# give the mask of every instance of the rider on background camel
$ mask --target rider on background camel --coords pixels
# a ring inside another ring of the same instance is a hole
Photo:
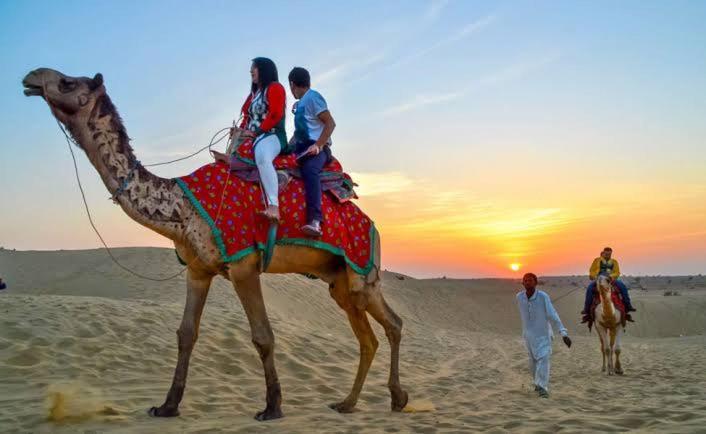
[[[619,279],[620,271],[618,261],[612,258],[612,248],[605,246],[599,257],[595,258],[589,270],[589,277],[591,281],[587,288],[584,307],[582,324],[590,321],[590,310],[593,303],[594,294],[596,289],[596,278],[600,275],[608,276],[619,290],[621,294],[622,300],[625,306],[628,320],[632,320],[629,314],[632,311],[637,311],[633,307],[628,293],[628,289],[623,282]]]

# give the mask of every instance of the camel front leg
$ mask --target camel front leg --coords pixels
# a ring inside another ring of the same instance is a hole
[[[244,280],[233,282],[237,294],[241,302],[250,324],[252,340],[260,356],[264,370],[266,382],[266,408],[255,415],[255,419],[262,421],[284,417],[281,408],[282,395],[274,362],[274,335],[268,318],[262,293],[260,279],[258,274],[254,273]]]
[[[606,372],[610,366],[609,353],[610,351],[609,346],[609,342],[608,331],[596,321],[596,330],[600,340],[601,346],[601,352],[603,360],[602,368],[602,372]]]
[[[406,405],[408,401],[408,394],[401,387],[399,376],[399,354],[402,326],[402,321],[396,314],[387,304],[379,290],[371,298],[367,307],[368,311],[371,315],[379,324],[383,326],[391,348],[391,358],[390,371],[388,385],[391,395],[391,405],[392,411],[401,411]]]
[[[347,315],[351,326],[359,342],[360,352],[360,356],[358,368],[352,389],[348,396],[341,402],[330,404],[329,407],[341,413],[351,413],[354,409],[376,351],[378,347],[378,342],[368,320],[366,312],[355,307],[351,300],[347,283],[347,279],[340,277],[330,288],[331,295],[343,310],[344,309]]]
[[[172,384],[163,405],[159,407],[152,407],[149,411],[149,415],[157,417],[173,417],[179,415],[178,407],[182,399],[185,387],[191,353],[197,339],[201,316],[213,276],[187,269],[187,297],[182,322],[177,332],[178,340],[178,359]]]
[[[620,358],[621,350],[621,346],[622,328],[616,329],[615,347],[614,351],[615,355],[615,373],[622,376],[624,372],[621,365]]]
[[[607,356],[608,358],[608,375],[614,375],[615,369],[613,359],[614,350],[615,342],[615,329],[609,329],[609,348]]]

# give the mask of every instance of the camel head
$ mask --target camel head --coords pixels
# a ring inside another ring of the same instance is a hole
[[[609,278],[603,275],[599,275],[597,278],[597,284],[598,290],[600,294],[610,300],[610,296],[612,285]]]
[[[88,119],[89,115],[105,92],[102,74],[96,74],[93,78],[83,77],[72,77],[48,68],[39,68],[26,75],[22,82],[25,88],[23,93],[27,96],[41,96],[46,101],[55,117],[69,128],[82,120]]]

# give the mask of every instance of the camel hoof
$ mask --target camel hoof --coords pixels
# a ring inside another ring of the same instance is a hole
[[[347,413],[352,413],[357,410],[355,410],[355,405],[350,405],[343,401],[344,402],[329,404],[329,408],[330,408],[337,411],[337,412],[346,414]]]
[[[623,375],[624,373],[625,372],[621,369],[616,369],[615,372],[615,374],[619,375]]]
[[[272,420],[284,417],[284,416],[280,408],[274,409],[267,408],[260,412],[255,415],[255,419],[259,421],[263,421]]]
[[[166,408],[163,406],[161,407],[152,407],[148,410],[148,414],[153,417],[176,417],[180,415],[178,408]]]
[[[392,411],[397,412],[401,412],[407,404],[409,399],[407,391],[401,391],[401,396],[393,395],[391,406]]]

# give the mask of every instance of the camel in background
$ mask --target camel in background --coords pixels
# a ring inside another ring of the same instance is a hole
[[[594,312],[595,324],[600,341],[603,360],[602,371],[610,375],[617,374],[622,376],[623,372],[620,361],[621,347],[621,337],[624,331],[624,323],[619,310],[613,303],[611,294],[612,288],[612,283],[608,277],[601,275],[597,277],[597,288],[600,298],[600,302],[596,307]],[[615,357],[615,364],[613,361],[613,354]]]

